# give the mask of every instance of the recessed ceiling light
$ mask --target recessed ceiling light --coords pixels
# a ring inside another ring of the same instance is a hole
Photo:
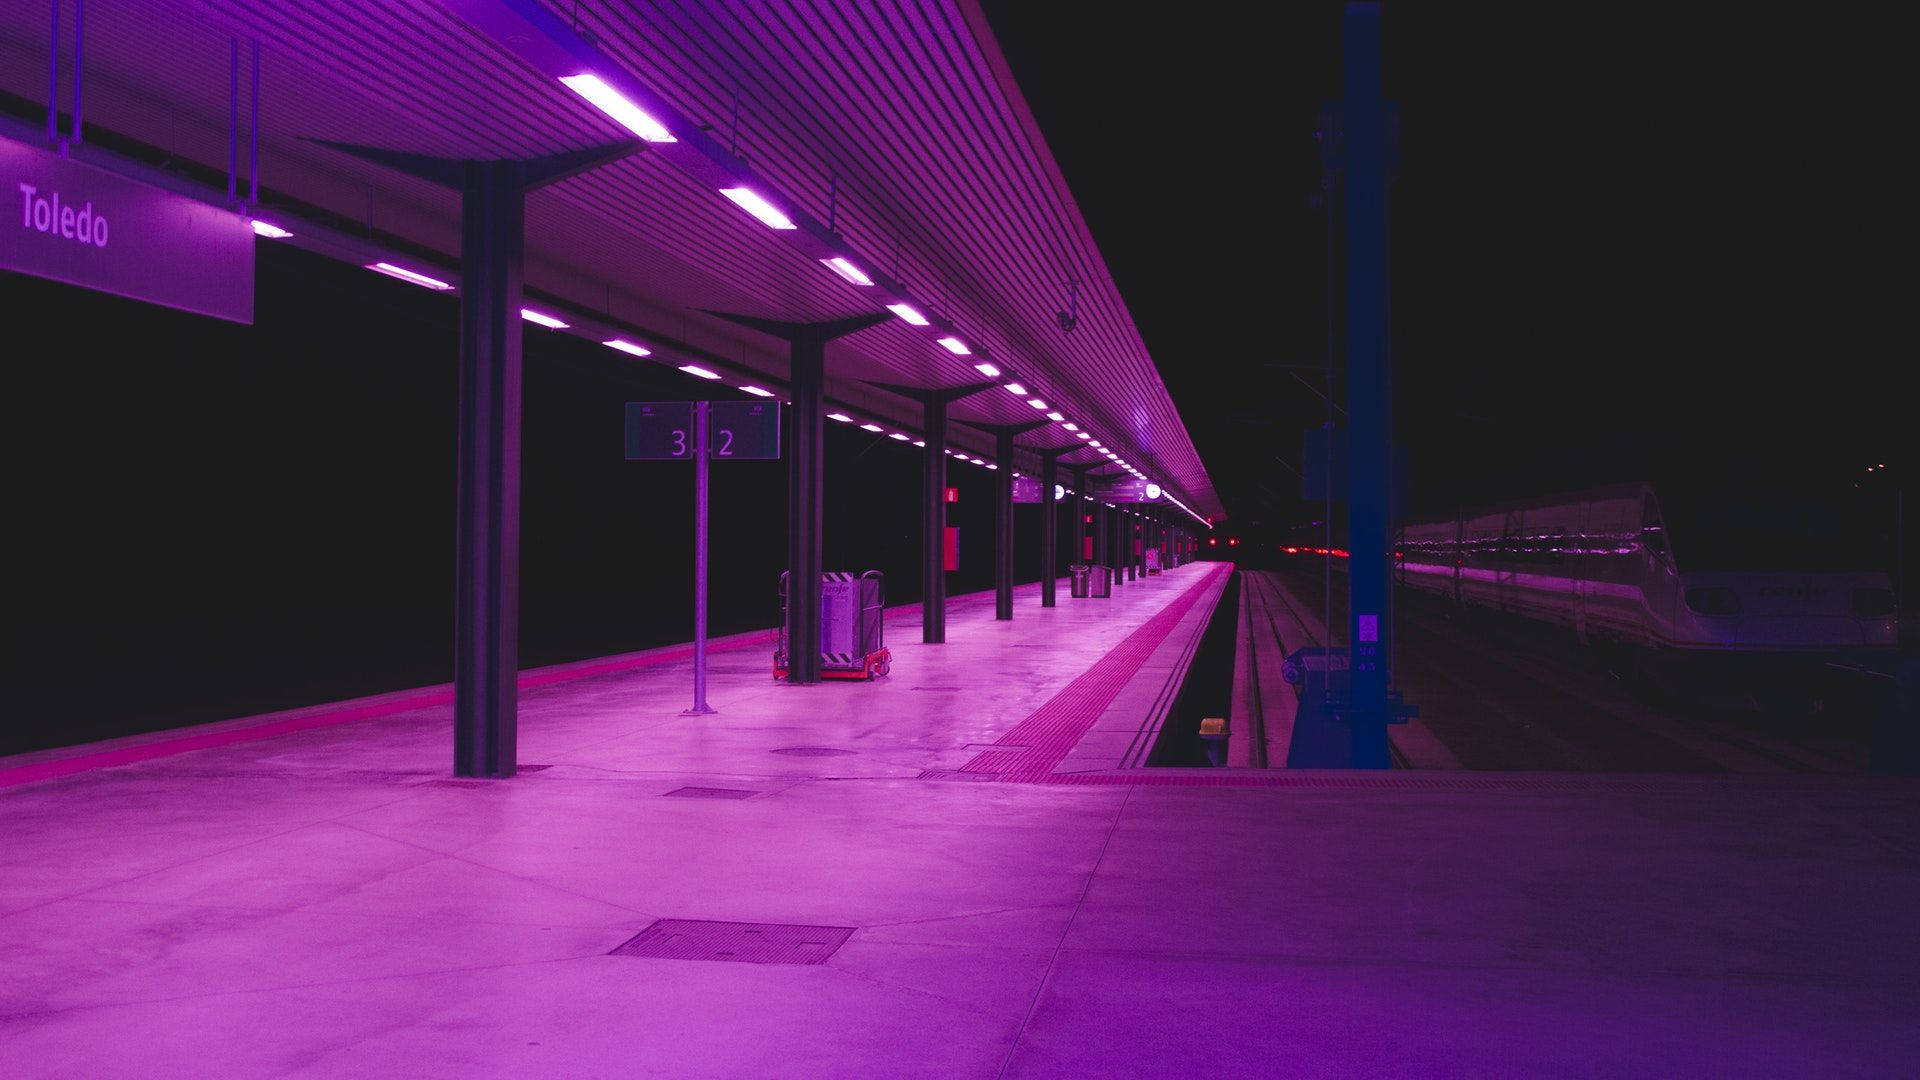
[[[796,224],[786,215],[748,187],[720,188],[721,194],[764,224],[776,230],[791,230],[797,228]]]
[[[898,317],[914,326],[924,326],[929,325],[929,320],[911,305],[904,303],[887,304],[888,310],[892,312]]]
[[[554,317],[533,309],[522,308],[520,312],[522,318],[526,321],[552,329],[568,329],[569,324]]]
[[[638,357],[645,357],[651,355],[651,350],[626,340],[617,338],[601,342],[605,346]]]
[[[843,257],[835,256],[821,261],[840,276],[851,283],[861,286],[872,286],[873,280],[864,271]]]
[[[971,355],[971,349],[957,337],[949,336],[939,339],[938,343],[956,355]]]
[[[595,75],[584,73],[572,76],[562,77],[560,81],[617,122],[648,142],[667,143],[678,141],[665,127]]]
[[[741,385],[739,389],[754,396],[766,398],[774,396],[772,392],[760,387],[753,385]]]
[[[679,371],[707,380],[718,380],[721,376],[717,373],[697,365],[690,364],[679,367]]]

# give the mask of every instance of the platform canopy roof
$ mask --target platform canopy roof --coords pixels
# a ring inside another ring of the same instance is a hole
[[[985,381],[984,362],[1028,393],[991,389],[954,403],[954,420],[1005,425],[1064,418],[1020,437],[1022,447],[1082,447],[1063,461],[1120,468],[1064,426],[1071,422],[1203,518],[1223,510],[1181,418],[975,0],[708,2],[567,0],[85,0],[80,74],[86,130],[121,137],[147,154],[226,175],[231,153],[247,191],[254,47],[259,47],[258,172],[264,195],[254,215],[295,233],[287,240],[344,258],[366,259],[370,237],[406,266],[458,286],[459,195],[328,144],[349,144],[461,159],[528,158],[630,141],[633,153],[532,193],[527,204],[527,303],[550,306],[579,333],[609,332],[653,350],[646,362],[693,363],[782,393],[787,363],[785,344],[708,314],[718,311],[789,321],[823,321],[910,305],[930,326],[895,317],[829,345],[827,394],[837,410],[918,437],[919,404],[875,384],[947,389]],[[52,11],[59,9],[62,87],[72,85],[75,4],[21,1],[0,7],[0,86],[18,112],[47,100]],[[722,191],[745,188],[793,227],[770,228]],[[609,91],[644,115],[620,122],[589,98]],[[956,427],[949,445],[991,454],[988,436]],[[856,284],[825,261],[838,256],[873,284]],[[1055,319],[1071,299],[1079,318],[1069,333]],[[954,354],[940,339],[956,338],[971,354]]]

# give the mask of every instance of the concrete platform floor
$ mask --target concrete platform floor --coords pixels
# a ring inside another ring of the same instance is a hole
[[[712,718],[689,719],[686,664],[636,665],[527,691],[520,760],[541,768],[504,783],[448,779],[450,709],[435,703],[0,790],[0,1074],[11,1077],[255,1077],[1911,1076],[1920,1050],[1920,788],[1912,782],[1835,777],[1261,774],[1224,786],[1060,783],[929,779],[1010,749],[989,750],[1206,576],[1203,564],[1048,611],[1023,594],[1014,623],[994,624],[989,601],[956,604],[946,647],[920,647],[912,614],[890,625],[894,676],[873,685],[776,686],[761,647],[717,655]],[[659,917],[854,927],[847,943],[817,966],[608,956]],[[668,796],[688,785],[752,792],[742,799]]]

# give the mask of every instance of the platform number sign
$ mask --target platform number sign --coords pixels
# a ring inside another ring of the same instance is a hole
[[[692,460],[698,443],[695,427],[697,412],[695,402],[628,402],[625,410],[625,459],[632,461],[659,460]],[[780,406],[775,402],[713,402],[708,404],[708,455],[713,459],[776,460],[780,457]]]

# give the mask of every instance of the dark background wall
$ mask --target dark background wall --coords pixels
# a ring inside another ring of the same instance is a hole
[[[6,672],[0,754],[449,681],[451,660],[457,302],[285,247],[260,244],[256,325],[240,327],[11,274],[0,277],[0,304],[13,324],[41,327],[40,347],[11,336],[4,427],[7,483]],[[588,341],[526,327],[523,473],[522,664],[530,667],[691,639],[691,467],[680,463],[625,463],[620,451],[623,402],[744,396],[656,363],[630,361]],[[842,425],[828,423],[825,562],[832,569],[885,571],[890,603],[918,600],[920,450]],[[713,634],[773,626],[785,543],[784,462],[729,462],[713,468]],[[961,570],[949,575],[949,593],[992,588],[992,478],[986,469],[953,463],[950,482],[960,488]],[[1037,506],[1016,513],[1018,580],[1039,577]]]

